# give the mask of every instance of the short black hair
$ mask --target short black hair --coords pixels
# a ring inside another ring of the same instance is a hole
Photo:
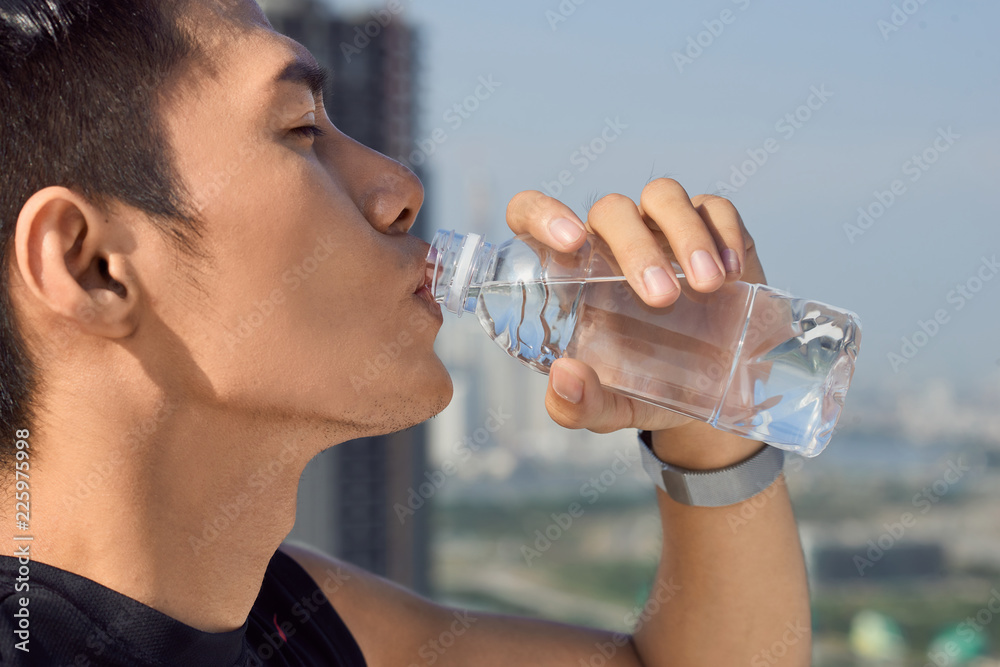
[[[38,407],[34,400],[40,379],[13,309],[9,281],[16,224],[21,208],[34,193],[49,186],[66,186],[100,206],[121,202],[146,213],[173,246],[188,256],[197,254],[199,226],[173,166],[166,131],[159,114],[158,94],[170,75],[198,52],[198,43],[180,24],[181,13],[188,3],[175,0],[0,0],[0,307],[0,480],[13,468],[15,431],[32,427]]]

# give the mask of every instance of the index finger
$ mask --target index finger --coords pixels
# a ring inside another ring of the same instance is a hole
[[[554,249],[565,252],[574,251],[584,244],[588,231],[578,216],[567,206],[561,202],[538,191],[523,191],[514,196],[507,207],[507,221],[510,228],[516,234],[528,233]]]

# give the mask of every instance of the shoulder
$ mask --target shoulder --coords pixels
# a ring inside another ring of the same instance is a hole
[[[301,543],[284,542],[278,550],[293,559],[308,573],[335,609],[361,648],[371,666],[408,664],[412,662],[418,647],[428,634],[449,611],[399,585]]]

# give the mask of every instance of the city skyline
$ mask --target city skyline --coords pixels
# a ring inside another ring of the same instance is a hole
[[[861,355],[843,418],[829,448],[816,459],[789,458],[788,481],[813,579],[815,665],[845,665],[868,654],[857,630],[874,613],[903,628],[892,665],[925,664],[945,623],[958,623],[989,600],[999,561],[995,516],[1000,438],[1000,353],[993,342],[1000,319],[993,255],[1000,243],[986,177],[997,162],[1000,53],[985,34],[1000,12],[982,2],[948,6],[902,2],[777,6],[741,0],[691,6],[563,1],[477,5],[399,0],[399,15],[416,27],[425,49],[422,119],[409,154],[392,156],[426,169],[431,226],[481,231],[499,241],[509,233],[502,221],[507,198],[522,189],[550,190],[582,214],[597,195],[617,190],[635,197],[650,176],[674,176],[693,193],[718,191],[736,202],[759,246],[771,285],[858,312],[865,321]],[[591,623],[620,623],[632,600],[621,575],[654,569],[658,544],[648,478],[631,469],[550,546],[539,537],[554,512],[589,496],[591,480],[636,449],[633,429],[606,435],[562,429],[549,419],[542,404],[547,380],[499,351],[472,317],[447,316],[436,346],[455,380],[451,406],[429,422],[429,470],[412,488],[414,505],[435,506],[435,582],[446,599],[573,621],[586,612]],[[390,3],[336,2],[377,22]],[[736,533],[754,520],[751,508],[729,524]],[[590,586],[602,593],[603,604],[580,603]],[[600,573],[615,581],[615,598]]]
[[[892,2],[773,6],[742,0],[695,5],[630,2],[611,6],[592,1],[469,5],[439,1],[386,3],[353,0],[332,3],[339,11],[375,19],[391,5],[426,41],[424,95],[420,126],[411,153],[394,157],[426,166],[435,225],[479,230],[501,239],[507,233],[502,217],[508,198],[523,188],[556,193],[580,214],[599,195],[618,190],[635,198],[649,176],[673,176],[692,193],[717,192],[733,199],[758,243],[770,284],[797,294],[860,313],[865,328],[855,386],[874,393],[942,377],[977,392],[1000,385],[1000,356],[991,334],[1000,326],[1000,280],[994,280],[1000,235],[988,180],[1000,153],[999,47],[988,39],[988,29],[1000,16],[1000,8],[981,1],[948,5]]]

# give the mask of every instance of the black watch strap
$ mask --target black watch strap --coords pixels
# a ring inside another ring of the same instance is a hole
[[[761,450],[742,462],[723,468],[712,470],[691,470],[668,464],[657,457],[652,448],[652,434],[648,431],[640,431],[639,436],[643,465],[652,480],[674,500],[685,505],[712,507],[731,505],[753,497],[774,483],[783,469],[784,450],[765,444]]]

